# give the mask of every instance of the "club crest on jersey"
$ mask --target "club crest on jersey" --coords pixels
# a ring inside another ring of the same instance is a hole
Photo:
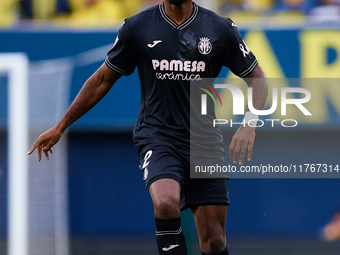
[[[198,49],[201,54],[206,55],[210,53],[212,49],[212,45],[209,38],[205,37],[201,37],[203,38],[200,38],[200,42],[198,44]]]

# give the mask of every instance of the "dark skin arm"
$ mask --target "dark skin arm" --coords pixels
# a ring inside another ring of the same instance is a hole
[[[234,135],[231,142],[229,150],[229,155],[233,162],[242,165],[243,163],[246,152],[246,149],[248,149],[248,156],[247,158],[249,162],[252,158],[253,146],[255,138],[255,127],[252,127],[246,124],[245,126],[241,125]],[[245,78],[245,80],[250,88],[251,86],[253,90],[253,104],[255,109],[260,110],[264,107],[268,92],[268,88],[265,76],[262,70],[259,65]]]
[[[27,154],[30,155],[37,147],[38,151],[38,161],[40,161],[42,157],[42,153],[43,151],[47,159],[49,159],[49,153],[53,154],[52,148],[59,140],[64,132],[68,127],[82,116],[98,103],[108,92],[112,87],[117,80],[121,77],[121,74],[117,73],[106,66],[106,64],[103,64],[85,83],[72,103],[60,121],[56,125],[39,136],[39,137],[30,150]]]

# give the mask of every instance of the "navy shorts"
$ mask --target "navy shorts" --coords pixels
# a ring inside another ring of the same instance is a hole
[[[167,141],[156,142],[152,142],[144,146],[140,156],[141,160],[140,168],[143,172],[143,177],[147,190],[152,183],[160,179],[169,178],[178,182],[181,187],[181,211],[190,208],[194,209],[199,206],[208,205],[229,205],[228,182],[228,178],[218,178],[214,179],[210,178],[204,179],[194,179],[190,178],[190,154],[188,149],[182,149],[178,146]],[[212,158],[206,158],[206,162],[210,165],[225,165],[224,159],[220,158],[216,159]]]

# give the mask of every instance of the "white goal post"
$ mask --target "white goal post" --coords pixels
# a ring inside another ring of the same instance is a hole
[[[25,53],[0,53],[0,72],[2,77],[0,86],[7,86],[0,91],[7,91],[7,95],[1,95],[5,100],[0,101],[7,104],[7,122],[5,134],[7,138],[7,160],[3,159],[4,155],[0,155],[0,159],[7,162],[7,178],[4,182],[8,190],[2,190],[0,196],[6,198],[7,203],[3,211],[8,215],[1,215],[0,221],[6,219],[7,226],[5,243],[7,243],[7,255],[69,255],[68,203],[67,144],[67,134],[62,137],[55,148],[53,155],[48,162],[45,158],[39,163],[35,154],[29,157],[27,152],[38,136],[56,123],[67,109],[69,101],[69,94],[74,66],[74,58],[47,59],[36,61],[29,61]]]
[[[5,72],[8,76],[8,167],[8,255],[27,255],[28,251],[28,196],[27,192],[28,188],[28,158],[26,154],[28,149],[28,135],[29,131],[28,120],[28,82],[29,62],[25,54],[21,53],[2,53],[0,56],[0,72]]]

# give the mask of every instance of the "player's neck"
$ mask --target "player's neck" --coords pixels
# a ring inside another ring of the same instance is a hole
[[[193,7],[192,0],[187,0],[187,1],[180,5],[171,4],[167,1],[164,1],[164,5],[166,14],[175,22],[179,25],[189,18],[193,11]]]

